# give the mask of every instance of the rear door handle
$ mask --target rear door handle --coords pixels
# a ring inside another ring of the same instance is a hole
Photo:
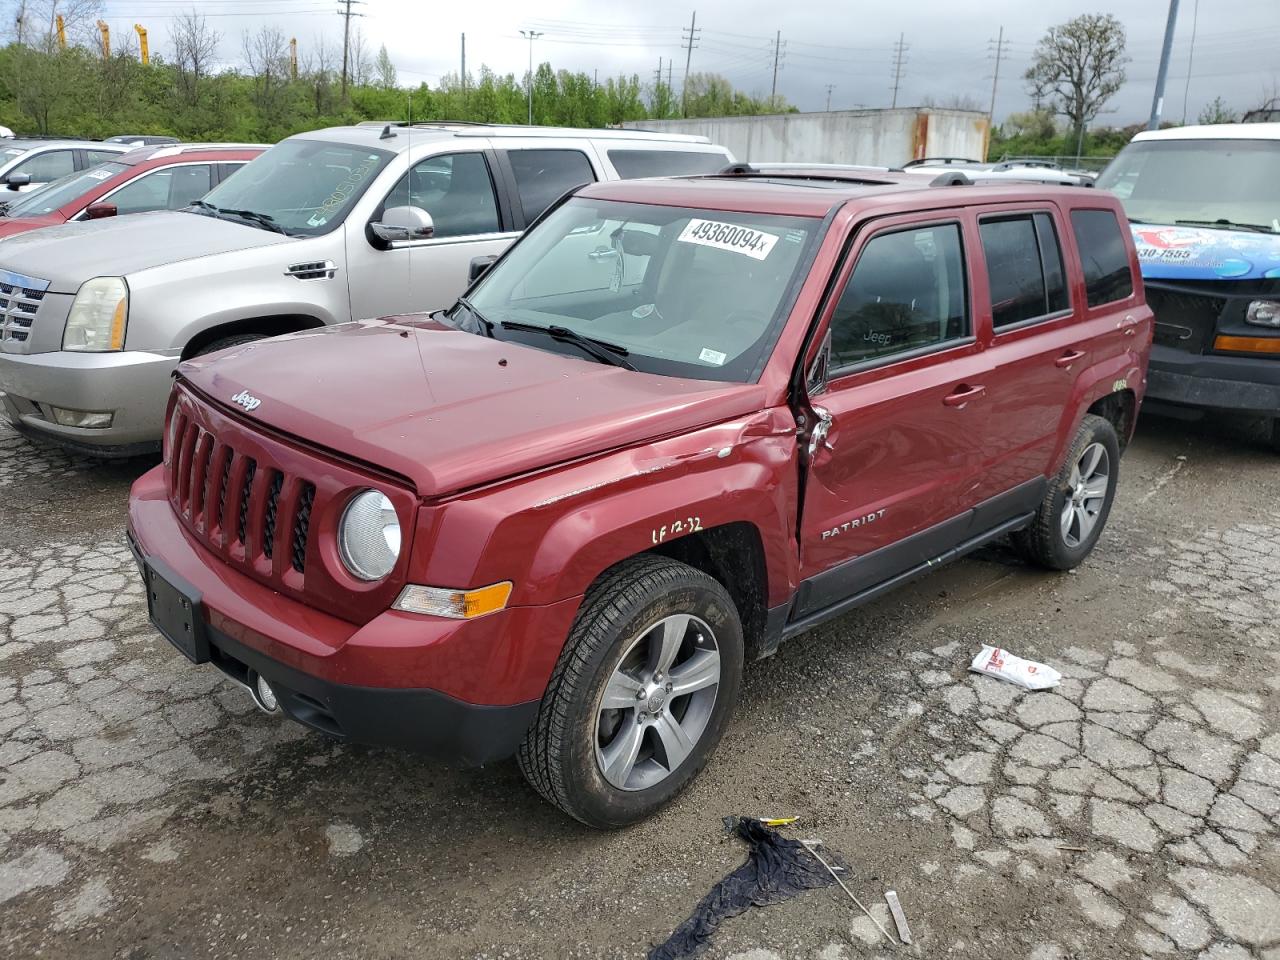
[[[985,394],[985,385],[972,385],[962,384],[943,398],[942,402],[945,406],[960,408],[966,405],[969,401],[977,399]]]
[[[1054,365],[1059,368],[1065,369],[1070,367],[1073,363],[1085,356],[1084,351],[1074,350],[1068,350],[1054,361]]]

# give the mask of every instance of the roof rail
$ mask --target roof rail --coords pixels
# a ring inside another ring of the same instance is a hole
[[[903,164],[903,168],[928,165],[975,164],[982,163],[982,161],[970,158],[956,157],[923,157],[925,158],[914,159]]]
[[[736,162],[725,166],[714,175],[723,176],[760,175],[761,171],[757,168],[745,162]]]

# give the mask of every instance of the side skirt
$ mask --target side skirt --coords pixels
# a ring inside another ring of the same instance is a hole
[[[842,615],[975,550],[1000,537],[1030,525],[1049,483],[1041,476],[976,506],[972,510],[859,558],[849,561],[802,582],[791,602],[768,610],[764,649],[772,654],[778,643]]]

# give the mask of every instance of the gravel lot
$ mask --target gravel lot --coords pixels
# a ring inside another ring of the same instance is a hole
[[[714,882],[742,861],[742,847],[722,835],[724,814],[800,816],[794,835],[820,837],[852,865],[851,888],[868,904],[896,888],[917,938],[914,947],[890,949],[837,889],[816,891],[725,923],[708,956],[741,960],[883,956],[1280,958],[1280,461],[1244,432],[1146,418],[1125,460],[1120,498],[1096,555],[1073,575],[1044,575],[993,548],[795,641],[748,672],[743,701],[719,754],[689,792],[655,819],[620,834],[588,833],[537,800],[511,764],[461,771],[393,752],[347,747],[255,711],[246,695],[210,668],[194,669],[151,630],[122,531],[127,486],[148,464],[101,465],[37,447],[0,427],[0,957],[177,958],[637,957],[666,937]],[[1067,678],[1055,692],[1032,694],[964,670],[982,641],[1051,663]]]

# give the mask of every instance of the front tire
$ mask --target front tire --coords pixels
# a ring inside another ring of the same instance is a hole
[[[736,703],[743,665],[743,636],[738,613],[726,590],[710,576],[684,564],[651,554],[622,562],[590,587],[552,676],[535,721],[518,752],[519,765],[527,780],[541,796],[584,824],[599,829],[621,828],[651,815],[683,789],[704,766],[721,738]]]
[[[1067,570],[1075,568],[1091,553],[1107,521],[1118,483],[1120,454],[1118,437],[1112,424],[1104,418],[1090,414],[1083,418],[1062,468],[1053,480],[1029,527],[1012,535],[1014,546],[1029,561],[1053,570]]]

